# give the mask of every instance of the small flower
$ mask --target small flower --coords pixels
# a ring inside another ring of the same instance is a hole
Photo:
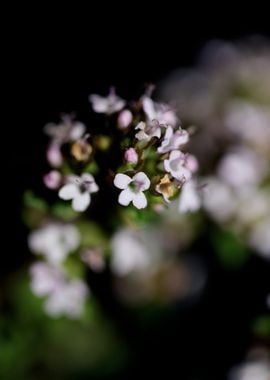
[[[51,166],[57,168],[61,166],[63,162],[63,157],[61,152],[61,148],[59,144],[54,142],[50,144],[47,150],[46,155],[48,161]]]
[[[133,117],[132,113],[128,109],[121,111],[118,117],[117,122],[120,129],[126,129],[131,124]]]
[[[62,122],[59,124],[50,123],[45,126],[44,130],[47,135],[51,137],[54,144],[58,144],[60,146],[65,143],[72,141],[75,141],[81,138],[85,132],[86,128],[84,124],[77,122],[73,121],[71,116],[66,115],[62,117]]]
[[[104,261],[102,249],[99,247],[95,247],[97,248],[88,249],[82,252],[80,256],[81,256],[83,262],[84,262],[95,272],[100,272],[104,270],[105,266],[105,261]]]
[[[56,189],[60,186],[61,182],[61,175],[59,171],[54,170],[52,171],[51,171],[44,176],[43,179],[45,186],[50,189]]]
[[[196,211],[200,208],[201,204],[201,200],[199,196],[198,192],[196,188],[196,183],[192,180],[183,184],[181,191],[181,193],[179,199],[179,204],[178,208],[179,212],[184,213],[189,211],[192,212]]]
[[[179,147],[185,144],[189,141],[189,136],[188,132],[180,128],[174,132],[172,127],[168,126],[163,140],[161,145],[158,149],[158,153],[165,153],[170,152],[170,151],[179,149]]]
[[[151,121],[155,119],[159,121],[160,123],[175,126],[177,122],[177,117],[175,113],[168,105],[154,102],[151,98],[147,96],[143,96],[142,101],[143,109],[149,121]]]
[[[80,139],[74,143],[73,144],[71,148],[71,153],[77,161],[82,162],[88,160],[93,150],[91,145],[87,142],[87,137],[89,136],[85,136],[85,138]]]
[[[161,127],[160,123],[156,120],[153,120],[149,123],[141,122],[135,127],[135,130],[139,130],[139,132],[134,136],[140,141],[144,141],[148,142],[149,141],[154,137],[160,138],[161,136]]]
[[[102,97],[96,94],[94,94],[90,95],[89,99],[92,104],[93,110],[98,113],[104,113],[108,115],[118,112],[124,107],[126,102],[122,99],[116,95],[114,89],[112,89],[107,97]]]
[[[139,209],[145,208],[147,205],[147,200],[143,192],[148,189],[149,189],[150,185],[150,181],[144,172],[139,172],[133,176],[133,178],[121,173],[116,175],[114,181],[114,185],[118,188],[124,190],[120,194],[118,200],[121,205],[126,206],[132,202],[135,207]]]
[[[133,164],[137,164],[138,162],[138,155],[135,149],[131,147],[129,148],[125,151],[124,157],[127,163]]]
[[[64,225],[53,223],[51,223],[31,233],[28,240],[29,248],[35,253],[44,255],[49,262],[55,265],[61,264],[64,261],[68,254],[78,248],[80,241],[80,236],[78,231],[76,227],[70,224]]]
[[[55,290],[62,281],[60,271],[55,267],[47,263],[43,262],[38,262],[33,264],[30,268],[31,282],[31,288],[32,292],[38,296],[44,296],[49,294]]]
[[[90,204],[91,200],[91,193],[96,193],[99,189],[92,175],[88,173],[85,173],[80,176],[82,177],[72,176],[68,177],[68,183],[62,187],[59,191],[59,197],[64,200],[72,200],[72,206],[74,210],[80,212],[85,211]]]
[[[165,174],[160,180],[158,184],[157,184],[155,188],[158,193],[162,195],[164,200],[168,203],[170,202],[169,199],[171,197],[175,194],[175,190],[176,190],[175,186],[171,180],[168,174]]]
[[[191,179],[192,174],[190,170],[185,166],[186,162],[186,158],[185,154],[178,150],[173,150],[170,154],[169,159],[164,160],[164,169],[169,173],[176,179],[181,182],[185,182]]]

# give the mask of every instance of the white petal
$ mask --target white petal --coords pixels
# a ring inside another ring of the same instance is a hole
[[[149,189],[150,185],[150,181],[146,174],[144,172],[140,172],[133,176],[133,181],[139,182],[141,184],[140,186],[140,190],[143,191]]]
[[[70,200],[77,196],[79,194],[79,190],[77,185],[73,184],[67,184],[60,189],[58,194],[61,199],[66,200]]]
[[[136,194],[133,200],[133,204],[136,208],[141,209],[145,208],[147,205],[147,200],[143,192],[139,192],[141,193]]]
[[[108,108],[108,102],[107,98],[105,98],[95,94],[91,95],[90,95],[89,99],[92,104],[93,110],[98,113],[106,113]]]
[[[182,187],[182,188],[179,200],[179,212],[182,212],[195,211],[199,209],[201,205],[201,200],[200,198],[197,190],[194,181],[190,181],[185,183]]]
[[[183,158],[184,157],[183,153],[179,150],[173,150],[170,154],[170,155],[169,159],[172,160],[173,160],[182,156],[183,154]]]
[[[128,188],[124,190],[120,193],[118,200],[119,204],[120,204],[124,206],[130,205],[129,204],[134,198],[135,194]]]
[[[85,211],[89,205],[91,200],[91,197],[89,193],[88,192],[84,192],[84,193],[79,194],[73,199],[72,204],[73,209],[80,212]]]
[[[117,188],[122,189],[126,189],[129,184],[132,180],[129,176],[128,176],[124,174],[120,173],[116,175],[114,179],[114,184]]]
[[[76,140],[80,139],[83,135],[86,129],[86,126],[85,128],[84,124],[78,122],[74,124],[74,125],[70,131],[70,139],[72,140]]]
[[[143,109],[149,120],[152,120],[156,118],[156,114],[154,106],[154,103],[152,99],[146,96],[144,96],[142,101],[143,107]]]
[[[135,130],[139,129],[140,130],[144,130],[146,127],[146,123],[144,122],[139,122],[137,126],[136,125]]]
[[[81,178],[82,180],[88,182],[86,181],[90,182],[94,182],[95,181],[93,176],[89,173],[83,173],[81,176]]]
[[[88,190],[90,193],[94,193],[98,191],[99,189],[98,185],[94,182],[90,184]]]

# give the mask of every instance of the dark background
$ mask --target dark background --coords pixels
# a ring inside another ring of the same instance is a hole
[[[201,24],[194,20],[191,13],[186,15],[180,14],[179,20],[170,20],[171,14],[163,15],[167,22],[162,19],[157,20],[155,15],[144,15],[143,8],[134,23],[129,22],[133,4],[127,14],[108,21],[92,14],[81,19],[76,16],[67,18],[61,13],[56,17],[47,16],[43,19],[42,14],[21,20],[16,37],[10,46],[11,71],[9,75],[11,98],[11,106],[7,128],[8,136],[2,143],[6,149],[5,157],[11,178],[8,188],[8,194],[11,198],[5,223],[8,243],[10,248],[1,265],[2,281],[20,268],[29,258],[26,242],[26,230],[21,221],[21,196],[28,187],[42,192],[41,176],[47,169],[44,154],[46,142],[41,129],[48,121],[57,121],[59,113],[75,111],[80,121],[90,120],[89,93],[107,94],[109,86],[114,85],[123,98],[136,97],[142,92],[146,83],[156,83],[172,70],[181,66],[187,66],[195,63],[200,50],[209,39],[217,38],[231,40],[254,34],[269,35],[266,24],[254,17],[249,25],[244,25],[243,17],[234,23],[225,16],[224,25],[219,22],[222,14],[201,19]],[[96,289],[107,311],[127,336],[134,351],[134,358],[130,366],[122,376],[128,378],[150,375],[164,374],[165,378],[172,378],[173,371],[181,369],[181,379],[215,379],[222,380],[230,367],[243,359],[247,348],[254,343],[254,338],[250,332],[250,324],[256,315],[265,311],[265,297],[269,284],[269,265],[255,255],[243,269],[238,272],[226,271],[216,262],[207,238],[198,241],[196,248],[205,255],[209,268],[209,280],[207,290],[200,304],[184,313],[178,310],[148,331],[137,331],[133,324],[129,325],[110,297],[106,298],[99,282]],[[127,331],[134,328],[137,336]]]

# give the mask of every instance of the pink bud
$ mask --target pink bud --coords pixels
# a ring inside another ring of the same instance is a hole
[[[131,147],[129,148],[125,151],[124,157],[127,163],[133,164],[137,164],[138,160],[138,155],[135,149]]]
[[[43,177],[43,180],[46,187],[50,189],[56,189],[60,186],[61,182],[61,175],[58,171],[54,170],[52,171],[51,171]]]
[[[132,113],[128,110],[124,110],[122,111],[121,111],[118,117],[118,124],[119,128],[124,129],[128,127],[131,124],[133,117]]]
[[[187,169],[188,169],[193,173],[195,173],[198,169],[198,162],[195,156],[194,156],[190,154],[188,154],[186,158],[186,165],[185,165]]]
[[[62,165],[63,159],[59,144],[52,143],[48,148],[47,153],[46,152],[47,159],[50,165],[54,167],[58,167]]]

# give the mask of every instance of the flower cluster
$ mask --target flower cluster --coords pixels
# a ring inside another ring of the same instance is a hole
[[[96,272],[103,271],[105,264],[104,253],[113,251],[114,237],[125,224],[136,223],[142,216],[158,218],[160,213],[170,207],[171,201],[178,198],[178,212],[195,211],[200,207],[200,200],[194,175],[198,169],[198,162],[194,156],[185,151],[190,138],[190,132],[181,128],[175,112],[170,106],[154,102],[148,94],[143,95],[137,102],[129,102],[121,99],[112,88],[108,96],[90,95],[89,100],[95,113],[106,115],[96,115],[96,123],[101,119],[101,125],[87,127],[70,115],[63,116],[60,124],[47,124],[44,130],[50,139],[47,151],[47,159],[51,169],[43,178],[44,184],[49,190],[54,191],[55,202],[53,206],[42,206],[42,201],[30,201],[31,205],[39,206],[30,219],[34,221],[35,229],[29,236],[29,246],[32,252],[41,256],[43,260],[31,266],[31,285],[34,293],[45,298],[45,311],[54,316],[67,315],[71,317],[77,317],[82,313],[88,292],[84,278],[87,267]],[[127,258],[127,263],[132,262],[133,258],[132,253]],[[140,261],[148,260],[147,253]],[[113,237],[107,232],[113,228]],[[112,259],[112,269],[117,266]],[[129,219],[133,210],[133,220]],[[102,213],[102,223],[99,222]]]

